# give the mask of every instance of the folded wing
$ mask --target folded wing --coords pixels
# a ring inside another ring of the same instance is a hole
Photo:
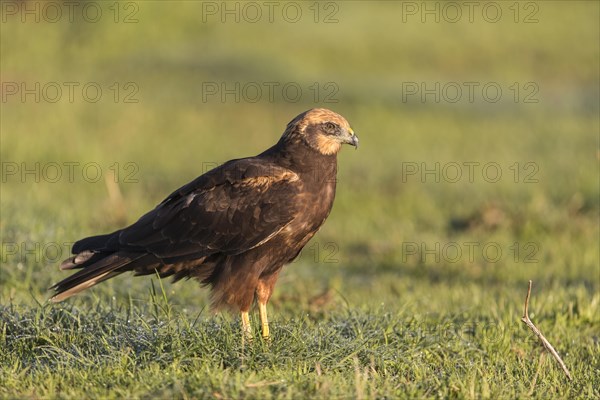
[[[174,192],[156,207],[130,226],[111,234],[91,237],[76,242],[73,247],[74,256],[62,262],[61,269],[83,268],[82,270],[53,286],[56,293],[52,300],[60,301],[82,290],[123,272],[134,270],[138,273],[151,273],[155,270],[164,275],[175,273],[181,276],[181,270],[173,271],[171,265],[187,266],[196,265],[188,261],[203,259],[216,254],[231,255],[240,254],[268,241],[288,225],[297,216],[298,206],[297,195],[301,189],[301,182],[296,174],[289,170],[257,158],[248,158],[229,162],[203,175]]]

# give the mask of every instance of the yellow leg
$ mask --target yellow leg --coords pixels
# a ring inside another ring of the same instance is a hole
[[[252,329],[250,323],[249,314],[246,310],[246,312],[241,311],[242,327],[242,340],[247,339],[250,341],[252,340]]]
[[[270,335],[268,322],[267,313],[266,303],[260,303],[259,301],[259,311],[262,328],[262,334],[263,338],[269,338]]]

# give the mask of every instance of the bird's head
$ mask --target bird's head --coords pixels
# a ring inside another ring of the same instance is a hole
[[[343,144],[349,144],[357,148],[359,142],[357,137],[354,133],[346,119],[340,115],[330,110],[322,108],[313,108],[299,115],[288,124],[283,136],[285,138],[300,140],[315,150],[326,155],[330,155],[338,153]]]

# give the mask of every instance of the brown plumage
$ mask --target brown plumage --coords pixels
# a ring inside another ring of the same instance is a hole
[[[346,120],[341,116],[327,109],[312,109],[299,115],[290,122],[278,143],[257,156],[230,161],[204,174],[171,194],[155,208],[130,226],[112,233],[83,239],[72,245],[73,256],[62,263],[60,269],[82,269],[51,287],[56,292],[50,300],[59,302],[81,291],[124,272],[133,271],[137,276],[157,273],[162,277],[173,276],[174,280],[193,277],[212,288],[213,307],[226,306],[241,310],[244,333],[250,334],[248,311],[257,296],[264,337],[269,335],[266,307],[281,268],[294,259],[325,221],[333,205],[336,184],[337,154],[343,143],[358,146],[358,140]]]

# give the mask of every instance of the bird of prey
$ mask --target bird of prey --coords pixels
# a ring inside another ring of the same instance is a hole
[[[191,277],[212,288],[212,304],[215,309],[226,307],[240,311],[244,337],[251,337],[249,311],[256,297],[264,338],[270,337],[266,307],[282,267],[296,258],[302,249],[321,227],[332,209],[336,186],[337,155],[343,143],[358,147],[358,139],[344,117],[327,109],[315,108],[298,115],[288,124],[278,143],[257,156],[231,160],[209,171],[177,190],[132,225],[109,234],[89,237],[77,241],[72,248],[73,256],[62,262],[61,270],[80,270],[49,288],[55,291],[50,301],[58,302],[121,273],[131,271],[138,275],[158,274],[162,277],[173,276],[174,281]]]

